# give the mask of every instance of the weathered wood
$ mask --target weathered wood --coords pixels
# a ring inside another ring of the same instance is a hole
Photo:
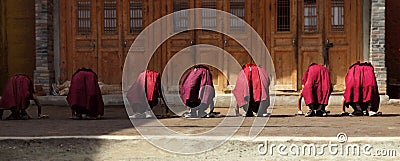
[[[345,0],[345,32],[333,32],[331,28],[331,1],[317,0],[317,30],[313,32],[304,32],[304,1],[290,1],[290,31],[277,31],[278,20],[277,5],[278,0],[268,0],[264,1],[252,0],[245,0],[244,9],[245,7],[244,20],[252,26],[263,40],[269,50],[274,62],[277,80],[275,88],[279,90],[289,90],[296,91],[301,89],[301,76],[310,63],[323,63],[322,55],[326,39],[335,44],[329,51],[329,65],[333,82],[336,90],[342,91],[344,87],[344,79],[346,68],[353,62],[360,59],[362,52],[362,7],[362,0],[349,1]],[[68,80],[76,69],[85,66],[93,68],[99,75],[100,80],[112,84],[120,84],[123,64],[129,49],[139,32],[130,33],[129,14],[129,0],[117,0],[117,32],[113,34],[103,32],[104,21],[103,0],[89,0],[93,3],[91,12],[98,16],[93,18],[91,23],[93,27],[90,35],[78,35],[77,30],[77,0],[70,1],[66,0],[61,0],[60,38],[61,44],[61,80]],[[253,61],[245,49],[235,40],[224,34],[209,31],[198,30],[182,32],[170,38],[157,49],[147,68],[162,72],[170,59],[181,50],[195,44],[211,44],[228,52],[242,65]],[[174,12],[174,0],[137,0],[142,2],[143,24],[144,28],[163,16]],[[216,69],[211,68],[214,75],[214,83],[218,91],[228,90],[227,78],[235,77],[238,71],[229,71],[226,77]],[[216,0],[216,9],[230,12],[230,0]],[[167,85],[177,86],[178,82],[173,82],[171,77],[180,77],[181,71],[175,71],[171,69],[166,71],[170,77]],[[146,42],[151,43],[162,35],[166,35],[166,32],[148,34]],[[188,8],[202,7],[202,0],[183,1],[188,3]],[[245,35],[250,31],[246,31],[238,37],[240,41],[252,45],[251,38]],[[169,33],[174,31],[174,20],[170,19],[164,25]],[[189,18],[188,25],[193,25],[201,22],[201,14],[196,16],[199,21]],[[230,24],[230,19],[218,20],[218,27],[225,26],[222,24]],[[229,27],[221,28],[227,32],[232,32]],[[181,59],[196,62],[191,57]],[[224,68],[228,69],[231,64],[224,64]],[[252,47],[249,52],[257,52]],[[202,49],[194,52],[207,52]],[[224,57],[215,57],[222,61]],[[144,40],[136,40],[139,42]]]
[[[289,22],[290,24],[289,31],[278,31],[277,25],[278,23],[278,0],[272,0],[270,5],[271,11],[271,22],[266,23],[270,25],[271,31],[271,46],[270,51],[274,62],[276,75],[276,90],[297,90],[297,79],[298,75],[297,70],[297,48],[300,44],[297,39],[298,21],[297,14],[298,16],[297,1],[290,1],[290,18]]]
[[[7,54],[8,52],[6,46],[7,46],[6,39],[6,29],[5,25],[6,15],[6,6],[5,1],[0,1],[0,84],[1,84],[0,88],[0,92],[2,92],[8,78],[8,67]]]

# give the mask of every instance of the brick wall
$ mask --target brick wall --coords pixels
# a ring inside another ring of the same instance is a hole
[[[35,27],[36,43],[36,65],[34,73],[34,81],[36,89],[39,93],[45,94],[49,94],[51,89],[51,84],[54,83],[55,78],[54,77],[54,65],[53,60],[54,62],[53,37],[53,18],[52,14],[53,10],[53,0],[35,0],[35,21],[36,29]]]
[[[387,87],[386,83],[387,79],[387,74],[385,60],[385,0],[372,0],[371,13],[371,24],[370,47],[370,54],[369,61],[374,65],[375,69],[375,74],[377,78],[378,88],[379,86],[379,91],[382,93],[386,93],[386,89]]]

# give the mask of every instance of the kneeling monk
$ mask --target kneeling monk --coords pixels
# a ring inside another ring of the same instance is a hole
[[[354,112],[350,115],[357,116],[374,116],[382,113],[378,112],[379,106],[379,93],[373,66],[368,62],[363,63],[357,62],[350,66],[345,79],[346,85],[346,89],[344,93],[343,110],[343,115],[349,114],[345,111],[345,107],[353,106]]]
[[[321,65],[314,63],[312,63],[308,68],[304,74],[302,78],[302,83],[304,86],[302,90],[299,98],[298,105],[299,115],[301,112],[301,98],[304,97],[305,104],[309,107],[309,111],[306,115],[306,117],[317,116],[326,116],[327,112],[326,113],[325,108],[328,104],[329,98],[332,91],[332,87],[329,72],[327,68]]]
[[[210,71],[206,66],[200,65],[196,65],[192,70],[182,77],[179,90],[180,90],[180,95],[182,100],[186,106],[190,107],[190,112],[185,114],[184,113],[184,117],[192,118],[201,117],[206,117],[209,115],[204,111],[210,106],[210,110],[209,114],[216,115],[213,111],[214,107],[214,103],[213,99],[215,96],[215,92],[212,80],[212,75]]]
[[[140,118],[144,114],[146,118],[150,118],[153,117],[150,110],[155,106],[158,104],[158,98],[161,97],[165,104],[165,102],[161,93],[161,82],[160,75],[158,72],[150,70],[145,70],[144,72],[140,73],[138,77],[127,93],[127,98],[132,108],[134,114],[129,117],[134,118]],[[150,109],[146,109],[147,103],[150,107]],[[147,100],[147,102],[144,102],[143,101],[143,100]],[[168,111],[166,107],[166,111],[168,114]],[[146,96],[146,98],[142,97]],[[142,94],[145,93],[145,95]]]
[[[71,108],[72,116],[73,119],[95,119],[99,118],[104,115],[104,105],[96,73],[89,69],[83,68],[78,70],[74,73],[72,77],[71,84],[67,98],[68,103]]]
[[[5,119],[28,119],[30,118],[26,111],[30,104],[30,100],[33,99],[38,108],[38,118],[42,118],[41,111],[41,105],[38,100],[35,91],[34,93],[33,82],[29,77],[25,75],[15,75],[9,79],[7,83],[0,102],[0,118],[2,120],[3,110],[11,110],[12,114]]]
[[[236,115],[239,116],[239,108],[243,108],[246,113],[244,116],[250,117],[254,116],[255,112],[258,116],[267,116],[267,109],[270,105],[269,90],[270,81],[269,80],[268,73],[263,69],[253,64],[246,64],[240,72],[237,79],[235,89],[234,87],[233,93],[236,99],[237,105],[236,111]]]

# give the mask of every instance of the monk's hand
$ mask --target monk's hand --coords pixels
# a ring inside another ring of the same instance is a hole
[[[305,114],[301,111],[299,111],[298,110],[297,115],[303,115]]]
[[[243,115],[240,113],[236,113],[237,118],[238,117]]]
[[[44,115],[40,114],[41,115],[38,115],[37,119],[46,119],[50,117],[48,115]]]

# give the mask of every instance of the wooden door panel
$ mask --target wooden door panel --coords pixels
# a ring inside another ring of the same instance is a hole
[[[251,36],[248,34],[251,33],[247,27],[245,27],[245,24],[230,18],[224,17],[223,22],[224,23],[223,28],[224,32],[235,36],[235,39],[227,35],[223,35],[222,39],[223,45],[224,50],[227,52],[242,66],[248,63],[252,63],[254,62],[251,57],[242,45],[238,43],[239,41],[251,49]],[[251,24],[252,20],[252,10],[251,12],[252,1],[248,0],[234,0],[228,1],[228,0],[223,2],[223,10],[238,17],[243,20],[247,23]],[[227,70],[228,75],[226,77],[230,80],[236,80],[239,71],[230,71],[236,63],[232,62],[228,62],[225,66]],[[228,82],[228,89],[233,89],[233,87],[229,84],[233,82]]]
[[[302,35],[299,37],[301,41],[302,46],[300,47],[302,47],[306,46],[304,47],[315,48],[321,48],[321,50],[323,46],[322,42],[323,42],[322,34],[320,33],[315,33],[314,35],[314,33],[311,35]]]
[[[83,67],[87,68],[91,68],[94,72],[98,73],[98,67],[97,42],[97,28],[96,17],[94,16],[97,11],[97,0],[76,0],[71,3],[72,5],[71,10],[72,18],[70,32],[71,30],[72,34],[68,36],[68,41],[72,43],[72,50],[68,49],[67,61],[68,71],[68,78],[71,79],[73,73],[78,69]]]
[[[182,53],[179,57],[180,60],[184,60],[188,62],[188,63],[195,64],[194,60],[196,60],[190,54],[194,53],[196,51],[191,50],[187,50],[183,51],[182,50],[192,45],[194,40],[194,32],[192,31],[186,31],[188,32],[181,33],[174,36],[167,40],[167,53],[166,62],[170,62],[168,61],[175,56],[175,54],[182,51]],[[178,71],[178,69],[184,69],[184,68],[183,64],[174,64],[173,68],[168,68],[167,72],[168,72],[167,82],[169,87],[168,91],[172,92],[174,91],[178,91],[179,79],[175,79],[181,77],[180,72],[182,72],[183,71]]]
[[[281,0],[272,0],[271,3],[271,31],[271,55],[274,62],[275,69],[276,75],[276,84],[275,89],[280,90],[290,90],[297,91],[297,45],[297,1]]]
[[[102,60],[101,58],[99,63],[101,63],[102,64],[100,69],[98,70],[101,75],[102,80],[99,80],[107,84],[109,84],[118,85],[122,83],[121,78],[122,80],[122,72],[121,55],[119,51],[109,51],[103,50],[101,54]]]
[[[329,52],[329,67],[331,79],[332,84],[335,91],[344,91],[345,87],[345,78],[349,66],[348,61],[349,63],[348,56],[348,52],[347,47],[334,47],[336,48],[331,48]]]
[[[148,23],[151,23],[157,20],[167,13],[166,8],[165,9],[166,4],[165,0],[153,0],[147,2],[148,12],[147,19]],[[164,43],[156,49],[149,63],[147,68],[162,73],[165,65],[165,54],[163,54],[163,52],[165,53],[165,47],[166,43]],[[146,38],[151,42],[155,42],[156,40],[160,40],[162,36],[162,34],[166,34],[166,33],[159,30],[154,31],[156,32],[150,33],[149,32],[150,35]],[[162,24],[162,26],[163,26],[167,24]]]
[[[352,24],[357,24],[357,21],[351,22],[356,19],[356,14],[351,14],[351,9],[357,10],[356,6],[352,7],[352,2],[348,1],[336,0],[332,0],[325,3],[326,10],[325,14],[326,18],[325,26],[326,30],[325,36],[327,41],[333,43],[333,47],[329,49],[329,68],[331,76],[331,80],[335,91],[343,91],[345,88],[345,77],[349,66],[357,60],[356,52],[352,52],[350,46],[355,49],[357,49],[356,45],[351,45],[350,41],[352,36],[351,33],[357,33],[357,28],[349,26]]]
[[[190,50],[182,50],[186,47],[189,47],[191,43],[189,42],[193,40],[188,39],[184,39],[180,41],[185,41],[187,45],[177,46],[176,45],[178,44],[171,43],[168,47],[168,49],[167,54],[169,58],[167,59],[169,63],[169,61],[175,54],[179,52],[180,54],[178,59],[181,60],[185,61],[185,63],[195,64],[194,58],[193,57],[193,53],[196,51]],[[166,72],[168,72],[167,83],[169,88],[167,90],[171,92],[178,91],[179,89],[178,87],[180,79],[176,78],[181,78],[182,70],[188,68],[182,63],[178,63],[171,65]],[[171,42],[169,41],[174,41],[174,39],[170,40],[167,41]],[[178,36],[179,38],[179,35],[175,38],[176,40]]]
[[[247,63],[251,63],[252,61],[251,57],[247,52],[242,46],[242,45],[238,43],[239,41],[245,45],[251,47],[251,37],[247,34],[250,33],[249,29],[245,27],[244,23],[237,22],[228,18],[223,20],[224,24],[224,32],[235,35],[236,40],[232,38],[227,35],[224,35],[223,40],[223,45],[224,49],[232,55],[241,65],[245,65]],[[247,23],[251,24],[251,1],[247,0],[237,0],[233,1],[224,1],[224,9],[225,11],[238,17],[245,21]]]
[[[313,63],[323,64],[323,61],[322,50],[301,50],[300,48],[300,51],[302,54],[300,58],[301,64],[301,69],[304,69],[300,72],[302,73],[301,75],[305,72],[309,65]]]
[[[98,72],[99,80],[100,81],[106,84],[114,84],[118,85],[122,83],[122,66],[123,62],[122,53],[122,42],[121,38],[122,26],[122,16],[120,16],[122,13],[122,5],[121,1],[113,0],[98,0],[98,5],[99,10],[97,11],[98,31],[98,52],[99,58],[98,60],[99,68]]]
[[[130,48],[132,44],[136,39],[138,35],[142,30],[144,25],[143,21],[143,17],[149,14],[146,11],[144,6],[147,5],[147,1],[139,0],[123,0],[122,3],[123,3],[122,8],[122,25],[123,29],[122,42],[121,42],[123,47],[122,50],[122,58],[126,58],[127,55]],[[144,40],[137,40],[137,46],[142,46],[144,47]],[[135,49],[135,51],[139,51],[142,49]],[[142,51],[144,51],[143,47]]]
[[[90,51],[79,51],[79,49],[76,53],[75,52],[71,58],[76,61],[74,61],[70,62],[71,68],[73,70],[69,71],[72,73],[71,76],[77,70],[81,68],[89,68],[93,70],[94,71],[98,71],[97,66],[97,59],[97,55],[93,54],[94,53],[89,50]],[[95,60],[96,60],[96,61],[92,61]]]
[[[299,26],[298,37],[298,58],[299,56],[298,65],[298,71],[299,75],[297,81],[301,82],[301,79],[304,73],[307,69],[310,64],[313,63],[324,64],[323,56],[324,40],[324,5],[323,0],[303,0],[299,2],[298,11]],[[298,88],[302,88],[300,82]]]
[[[195,30],[195,40],[196,38],[195,44],[206,44],[215,46],[219,48],[223,48],[223,42],[222,37],[224,36],[220,33],[208,30]],[[217,13],[213,11],[204,11],[202,12],[196,12],[196,22],[195,20],[196,25],[205,28],[217,29],[222,30],[223,22],[217,20]],[[226,89],[227,85],[227,80],[223,73],[217,69],[211,66],[207,66],[209,67],[213,77],[213,82],[216,92],[221,92]],[[195,8],[203,8],[212,9],[223,10],[223,1],[213,0],[195,0]],[[197,56],[196,61],[210,61],[208,57],[202,57],[203,53],[209,53],[215,51],[210,49],[207,47],[200,48],[195,51]],[[223,55],[219,53],[215,53],[215,57],[211,61],[217,61],[223,62]]]
[[[279,85],[274,88],[277,90],[286,90],[293,89],[293,87],[292,83],[297,81],[297,76],[296,78],[297,72],[297,61],[293,55],[295,52],[292,48],[288,48],[284,47],[283,48],[275,47],[274,52],[279,54],[274,54],[273,57],[276,74],[276,83]]]
[[[166,50],[167,48],[166,54],[167,56],[163,58],[162,62],[168,63],[171,58],[177,53],[183,49],[190,46],[195,43],[194,31],[185,31],[189,25],[193,25],[194,23],[193,19],[189,17],[188,13],[180,12],[182,13],[173,17],[172,20],[168,21],[167,29],[169,33],[184,31],[173,36],[167,40],[166,45],[167,45]],[[183,64],[174,64],[174,68],[168,68],[167,72],[168,72],[167,82],[169,89],[166,89],[167,91],[174,92],[178,91],[179,83],[179,79],[175,78],[181,78],[181,71],[174,71],[178,69],[183,69]],[[195,2],[194,0],[167,0],[167,13],[172,13],[174,12],[191,8],[194,8]],[[193,58],[186,54],[184,54],[179,57],[180,60],[192,61],[190,63],[194,64]],[[193,51],[185,51],[188,52],[195,52]]]

